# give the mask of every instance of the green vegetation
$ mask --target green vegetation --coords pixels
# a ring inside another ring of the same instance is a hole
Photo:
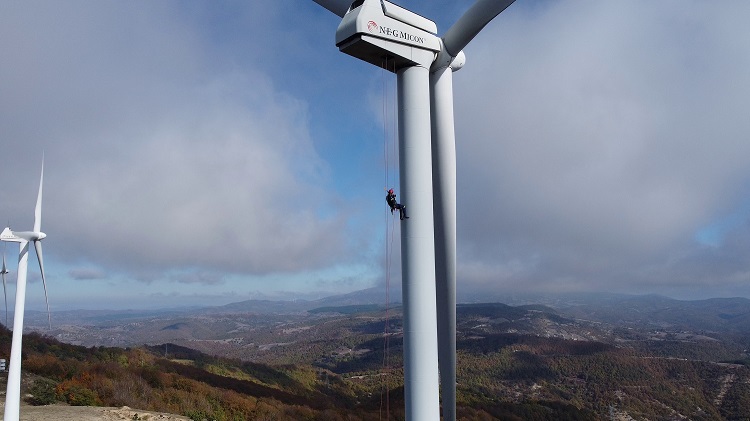
[[[32,405],[48,405],[54,403],[58,400],[56,390],[57,384],[53,381],[48,379],[40,378],[33,382],[28,391],[30,397],[26,400]]]

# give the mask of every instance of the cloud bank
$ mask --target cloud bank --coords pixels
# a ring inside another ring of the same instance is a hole
[[[609,3],[585,2],[539,2],[539,7],[515,5],[484,31],[467,50],[467,68],[456,74],[459,171],[459,234],[463,259],[462,272],[467,281],[509,285],[525,279],[541,289],[593,288],[638,291],[643,287],[696,282],[694,271],[685,270],[683,256],[701,254],[705,246],[696,241],[696,232],[740,206],[749,185],[750,125],[744,115],[750,90],[750,57],[746,54],[748,30],[739,16],[750,11],[745,3],[731,2],[718,5],[700,1],[648,3],[644,2]],[[714,282],[747,281],[747,266],[731,273],[715,272]]]

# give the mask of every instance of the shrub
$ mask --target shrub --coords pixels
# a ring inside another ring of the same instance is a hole
[[[55,390],[56,384],[54,381],[46,379],[37,379],[31,386],[28,391],[31,396],[25,400],[30,404],[36,406],[47,405],[57,402]]]
[[[190,411],[186,411],[185,415],[193,421],[204,421],[211,420],[211,419],[208,414],[207,415],[204,411],[196,410],[188,410]]]
[[[101,404],[100,400],[94,391],[82,385],[73,379],[72,381],[66,381],[58,384],[55,390],[57,397],[73,406],[97,406]]]

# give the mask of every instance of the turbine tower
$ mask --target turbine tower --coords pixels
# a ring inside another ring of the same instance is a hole
[[[402,202],[410,209],[411,218],[401,229],[402,270],[404,321],[404,370],[406,420],[436,420],[440,418],[438,372],[442,384],[444,420],[455,420],[456,389],[455,384],[456,356],[455,297],[456,239],[456,173],[452,83],[452,72],[461,68],[466,60],[461,50],[493,19],[515,0],[479,0],[439,39],[434,22],[385,0],[357,0],[350,4],[348,0],[313,0],[342,18],[336,33],[336,45],[343,52],[380,67],[387,60],[395,66],[386,70],[397,73],[399,113],[399,160]]]
[[[17,275],[17,281],[13,331],[4,415],[4,421],[18,421],[20,414],[20,390],[22,337],[27,274],[29,243],[32,242],[35,248],[43,283],[49,323],[51,329],[51,320],[47,295],[46,281],[44,272],[41,240],[47,236],[41,230],[41,215],[43,176],[43,161],[38,194],[35,210],[35,215],[33,231],[15,232],[6,227],[0,234],[0,241],[19,243],[19,255]]]

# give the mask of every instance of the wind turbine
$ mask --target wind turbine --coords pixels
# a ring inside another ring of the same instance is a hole
[[[313,0],[342,18],[336,33],[336,45],[343,52],[380,67],[387,60],[395,66],[386,70],[397,73],[399,112],[399,157],[401,198],[410,210],[411,219],[402,226],[401,235],[404,324],[404,370],[406,420],[436,420],[440,418],[438,371],[442,383],[444,420],[456,420],[455,361],[456,178],[455,145],[452,89],[452,72],[461,68],[466,60],[461,50],[493,19],[515,0],[478,0],[440,39],[434,22],[385,0]]]
[[[35,210],[34,226],[32,231],[12,231],[7,226],[0,234],[0,241],[19,243],[19,254],[13,331],[9,371],[6,392],[6,398],[4,414],[4,421],[18,421],[20,414],[20,397],[21,359],[23,324],[27,274],[29,243],[33,242],[39,265],[43,283],[49,323],[51,328],[51,321],[43,263],[42,247],[41,242],[47,235],[41,231],[41,217],[43,176],[43,160],[37,200]]]
[[[7,292],[5,275],[9,273],[9,272],[6,267],[5,256],[5,246],[3,250],[2,263],[2,268],[0,271],[1,276],[2,274],[2,279],[4,291],[5,306],[6,320],[5,324],[7,328],[8,322],[8,315],[7,296]]]

